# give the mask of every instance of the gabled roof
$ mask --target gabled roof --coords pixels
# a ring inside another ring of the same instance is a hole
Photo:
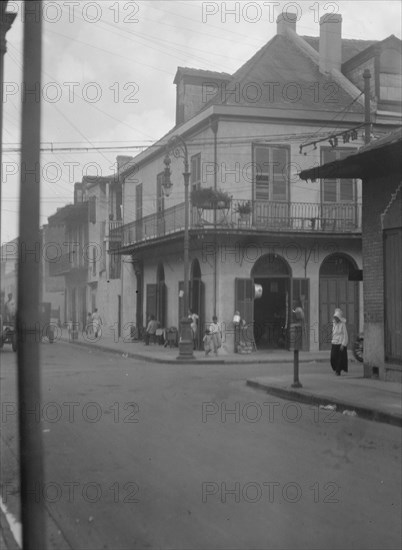
[[[219,72],[199,69],[187,67],[178,67],[177,71],[175,76],[174,83],[177,83],[179,77],[187,75],[188,76],[192,76],[206,78],[217,79],[222,80],[226,80],[230,79],[232,75],[228,73],[224,72]]]
[[[233,74],[232,78],[226,87],[227,93],[220,91],[203,108],[215,104],[236,105],[284,109],[334,112],[343,110],[356,98],[340,86],[334,83],[332,89],[328,87],[329,83],[335,81],[330,77],[320,73],[318,64],[289,37],[281,35],[276,35],[249,60]],[[363,113],[362,107],[356,103],[347,110],[352,113]],[[228,91],[235,90],[237,86],[239,93],[239,98]]]

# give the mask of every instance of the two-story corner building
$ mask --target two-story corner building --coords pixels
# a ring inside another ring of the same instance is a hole
[[[82,182],[74,185],[74,204],[63,207],[50,217],[46,233],[53,244],[47,243],[47,250],[52,257],[49,261],[50,275],[64,277],[65,295],[65,321],[78,323],[82,329],[86,324],[88,312],[92,313],[97,307],[106,331],[120,331],[121,288],[120,275],[121,257],[113,254],[113,239],[120,243],[119,233],[122,223],[122,185],[112,174],[111,176],[85,176]],[[125,162],[126,157],[119,157],[118,162]]]
[[[183,159],[170,154],[173,189],[169,197],[164,194],[164,159],[169,138],[178,134],[186,144],[190,171],[190,189],[210,188],[227,192],[229,199],[213,203],[192,202],[190,211],[189,306],[199,315],[201,326],[216,314],[224,330],[224,339],[229,349],[233,349],[233,317],[236,310],[249,325],[248,334],[258,347],[277,348],[285,345],[284,331],[291,321],[294,301],[300,302],[305,312],[304,350],[329,349],[333,310],[338,306],[344,310],[352,338],[362,327],[362,291],[359,282],[349,280],[350,273],[361,268],[361,184],[358,180],[332,178],[306,183],[297,176],[302,169],[343,157],[357,150],[363,142],[364,105],[362,72],[364,68],[371,67],[371,118],[373,135],[380,135],[401,123],[400,86],[401,42],[392,36],[381,42],[341,39],[341,15],[321,18],[319,38],[298,36],[295,17],[289,13],[278,16],[276,35],[233,75],[179,68],[175,80],[177,88],[176,126],[157,143],[137,156],[118,174],[123,182],[124,225],[121,252],[124,257],[122,275],[123,301],[123,322],[143,326],[150,314],[154,314],[163,327],[178,326],[182,314],[184,209]]]

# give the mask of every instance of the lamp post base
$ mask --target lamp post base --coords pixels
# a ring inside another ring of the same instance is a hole
[[[179,355],[177,356],[177,360],[185,361],[194,360],[196,359],[193,352],[193,333],[191,327],[192,319],[184,318],[181,322],[181,328],[179,344]]]
[[[293,383],[290,387],[297,388],[301,388],[303,387],[299,379],[299,350],[294,350],[294,379]]]

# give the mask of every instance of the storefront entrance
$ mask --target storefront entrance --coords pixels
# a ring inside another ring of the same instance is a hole
[[[262,286],[262,297],[254,301],[254,336],[256,345],[258,349],[269,349],[284,348],[286,345],[286,330],[288,323],[289,297],[289,277],[275,278],[277,277],[262,278],[256,277],[253,282]]]
[[[339,254],[335,254],[325,259],[320,269],[319,289],[320,309],[320,321],[319,342],[320,350],[326,350],[331,348],[333,316],[335,308],[341,308],[347,320],[347,327],[349,338],[349,349],[359,331],[359,310],[358,283],[354,281],[349,281],[349,272],[357,268],[353,260]]]
[[[291,271],[289,266],[285,260],[277,255],[268,254],[260,258],[253,267],[251,275],[254,283],[262,286],[262,297],[254,299],[254,337],[256,345],[258,349],[284,349],[287,344],[287,331],[289,323],[290,303],[290,293]]]

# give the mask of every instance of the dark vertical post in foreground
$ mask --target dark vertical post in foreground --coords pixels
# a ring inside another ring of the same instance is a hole
[[[24,1],[23,91],[21,150],[20,217],[19,232],[18,301],[17,319],[18,341],[18,379],[21,503],[22,536],[24,550],[41,550],[46,548],[45,543],[42,491],[43,485],[43,462],[41,432],[41,426],[36,413],[40,408],[40,388],[39,355],[40,333],[39,292],[39,273],[40,251],[39,225],[40,205],[40,132],[41,46],[41,22],[42,4],[41,0]]]
[[[370,99],[370,84],[371,74],[369,69],[365,69],[363,74],[364,82],[364,94],[365,116],[365,144],[369,144],[371,139],[371,122]]]

